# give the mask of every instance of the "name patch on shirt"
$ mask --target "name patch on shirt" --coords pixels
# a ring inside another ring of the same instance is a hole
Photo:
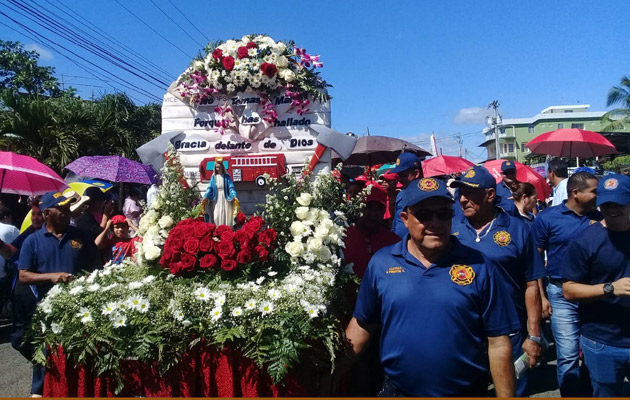
[[[388,274],[402,273],[405,272],[404,268],[399,266],[395,267],[391,267],[385,272]]]
[[[471,266],[455,264],[451,267],[450,272],[451,280],[457,284],[461,286],[465,286],[471,284],[475,277],[474,271]]]
[[[73,249],[78,249],[82,248],[82,243],[80,241],[76,240],[71,240],[70,244]]]
[[[494,242],[498,245],[502,247],[507,246],[511,241],[511,236],[508,232],[504,231],[498,231],[500,232],[496,232],[493,236]]]

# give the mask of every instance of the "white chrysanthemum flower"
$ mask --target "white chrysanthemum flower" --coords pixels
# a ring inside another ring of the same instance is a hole
[[[232,313],[232,316],[238,317],[242,315],[243,313],[243,311],[241,307],[237,307],[233,309],[231,315]]]
[[[39,306],[44,313],[49,314],[52,312],[52,305],[49,297],[46,297],[40,304]]]
[[[274,308],[274,304],[271,302],[267,301],[263,301],[260,306],[259,310],[263,315],[267,315],[273,312]]]
[[[140,310],[140,306],[145,300],[140,296],[131,296],[126,302],[126,304],[127,308],[131,309]]]
[[[113,319],[112,317],[112,322],[114,327],[122,327],[126,326],[126,324],[127,320],[125,316],[121,314],[117,314]]]
[[[218,307],[216,307],[210,311],[211,319],[212,321],[216,321],[221,318],[222,314],[222,308]]]
[[[266,278],[261,276],[262,277],[260,277],[256,280],[256,284],[259,285],[263,283]],[[249,285],[252,286],[254,285]]]
[[[210,290],[204,287],[201,287],[196,289],[193,293],[194,297],[198,300],[204,302],[205,302],[209,301],[212,297]]]
[[[268,297],[272,299],[273,300],[277,300],[281,298],[282,296],[281,292],[279,290],[275,289],[270,289],[267,293]]]
[[[105,305],[103,305],[102,310],[102,314],[105,315],[110,315],[116,311],[119,307],[118,303],[116,302],[110,302]]]
[[[144,313],[148,312],[150,305],[149,301],[147,299],[143,299],[143,301],[139,304],[138,309],[139,312]]]
[[[51,324],[51,329],[54,334],[57,334],[61,333],[62,329],[62,326],[59,324],[54,322],[52,323]]]
[[[222,294],[218,296],[215,296],[214,301],[215,307],[220,307],[224,305],[226,301],[226,295],[224,294]]]
[[[184,319],[184,315],[183,311],[179,309],[174,309],[176,310],[173,310],[172,314],[175,320],[179,321],[183,321]]]
[[[86,307],[82,307],[76,315],[76,316],[81,318],[81,323],[86,324],[93,321],[92,314],[90,310]]]
[[[251,310],[255,308],[257,304],[256,300],[254,299],[250,299],[246,301],[245,305],[245,309],[247,310]]]
[[[102,287],[101,291],[104,292],[108,291],[118,286],[119,286],[119,284],[115,282],[107,286],[103,287]]]
[[[146,277],[141,281],[143,284],[147,284],[152,282],[157,278],[153,275],[150,275]]]
[[[141,288],[144,284],[143,282],[134,281],[134,282],[129,283],[128,286],[129,289],[133,290]]]
[[[75,296],[73,295],[77,295],[83,292],[84,288],[83,286],[77,286],[71,289],[70,288],[69,294]]]
[[[54,285],[48,292],[46,299],[50,299],[62,292],[62,290],[61,285]]]

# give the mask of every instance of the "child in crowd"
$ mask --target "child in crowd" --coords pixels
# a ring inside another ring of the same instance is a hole
[[[106,257],[108,261],[111,261],[115,264],[120,264],[124,258],[133,256],[136,253],[135,242],[141,241],[140,237],[129,238],[129,231],[130,227],[136,233],[138,229],[135,225],[122,215],[114,215],[107,223],[106,227],[100,235],[96,238],[95,243],[101,250],[107,250]],[[114,236],[108,236],[111,227]]]

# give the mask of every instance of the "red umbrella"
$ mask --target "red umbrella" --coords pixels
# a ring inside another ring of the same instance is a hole
[[[474,165],[474,163],[459,157],[442,155],[423,161],[422,164],[423,172],[425,177],[429,177],[449,174],[463,171]]]
[[[49,167],[31,157],[10,152],[0,152],[0,192],[32,196],[42,195],[50,191],[64,191],[68,186],[60,176]]]
[[[544,177],[543,177],[530,167],[519,162],[514,162],[516,169],[516,179],[520,182],[527,182],[531,184],[536,188],[537,194],[537,198],[542,201],[545,201],[551,194],[552,190]],[[502,182],[501,169],[501,165],[505,160],[492,160],[484,163],[484,167],[494,176],[497,183]]]
[[[575,128],[565,128],[543,133],[527,143],[526,146],[534,153],[551,155],[562,157],[579,157],[586,158],[619,153],[612,143],[599,133]]]

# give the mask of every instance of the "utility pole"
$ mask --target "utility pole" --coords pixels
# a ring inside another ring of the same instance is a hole
[[[463,155],[462,153],[462,149],[463,141],[461,137],[461,132],[458,132],[456,135],[457,141],[459,148],[459,156],[461,159]]]
[[[498,107],[500,106],[500,102],[498,100],[494,100],[489,104],[487,108],[490,109],[490,108],[494,109],[494,117],[488,117],[488,120],[494,128],[495,140],[495,159],[500,159],[499,136],[499,126],[501,123],[501,117],[498,113]]]

